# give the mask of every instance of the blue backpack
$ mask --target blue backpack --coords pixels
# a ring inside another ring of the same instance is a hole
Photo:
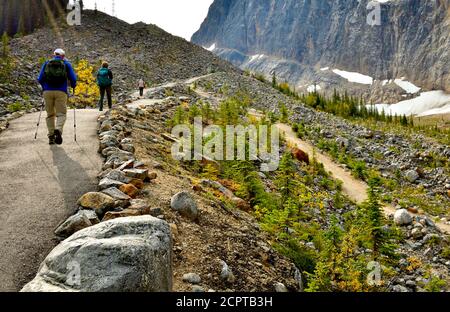
[[[108,87],[112,85],[112,79],[110,79],[109,74],[109,69],[107,68],[101,68],[98,73],[97,76],[97,82],[99,87]]]

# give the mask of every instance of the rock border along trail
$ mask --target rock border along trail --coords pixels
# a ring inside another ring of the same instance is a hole
[[[96,110],[77,110],[77,135],[78,143],[74,142],[73,129],[73,110],[68,111],[64,135],[64,144],[60,146],[49,146],[46,134],[45,113],[42,114],[38,140],[33,140],[39,113],[28,114],[11,122],[10,128],[0,134],[0,291],[18,291],[34,277],[42,261],[57,244],[54,233],[57,226],[76,211],[78,198],[84,193],[96,188],[96,177],[102,166],[102,160],[98,154],[97,121],[99,114]]]

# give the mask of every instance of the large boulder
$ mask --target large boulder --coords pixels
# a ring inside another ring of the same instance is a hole
[[[188,192],[181,192],[172,197],[171,202],[171,208],[186,217],[195,222],[198,218],[199,213],[198,212],[198,208],[197,204],[192,197]]]
[[[405,226],[409,225],[413,222],[413,218],[412,217],[406,209],[399,209],[401,210],[397,210],[394,215],[394,223],[400,226]]]
[[[121,218],[99,224],[80,231],[64,241],[51,252],[42,264],[36,277],[22,289],[22,292],[163,292],[172,290],[172,240],[169,226],[165,221],[148,216]]]

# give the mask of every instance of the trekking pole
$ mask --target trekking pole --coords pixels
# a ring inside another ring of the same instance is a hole
[[[41,117],[45,103],[45,101],[43,98],[40,110],[39,117],[37,124],[37,127],[34,139],[37,140],[38,132],[40,124],[41,118]]]
[[[76,103],[74,103],[74,141],[77,142],[77,136],[76,132],[77,128],[76,123]],[[76,96],[75,95],[75,91],[73,88],[73,92],[72,97]]]

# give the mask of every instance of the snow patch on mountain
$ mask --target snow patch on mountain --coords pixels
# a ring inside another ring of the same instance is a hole
[[[426,116],[430,115],[450,113],[450,95],[440,90],[438,91],[434,91],[424,92],[419,96],[413,99],[402,101],[396,104],[388,105],[390,104],[376,104],[375,106],[380,113],[384,110],[386,114],[391,115],[408,115],[406,116],[413,115]]]
[[[372,77],[355,72],[350,72],[337,69],[334,69],[333,72],[338,75],[346,79],[350,82],[358,83],[363,84],[372,85],[374,80]]]
[[[414,94],[419,92],[422,89],[416,86],[412,83],[403,79],[395,79],[395,84],[396,84],[408,93],[410,94]]]
[[[212,44],[209,48],[204,48],[207,50],[212,52],[213,51],[216,49],[216,43]]]
[[[249,63],[251,63],[264,57],[266,55],[262,54],[256,54],[258,55],[254,55],[250,57]]]
[[[307,92],[309,92],[310,93],[320,91],[322,88],[318,85],[310,85],[309,87],[308,85]]]

